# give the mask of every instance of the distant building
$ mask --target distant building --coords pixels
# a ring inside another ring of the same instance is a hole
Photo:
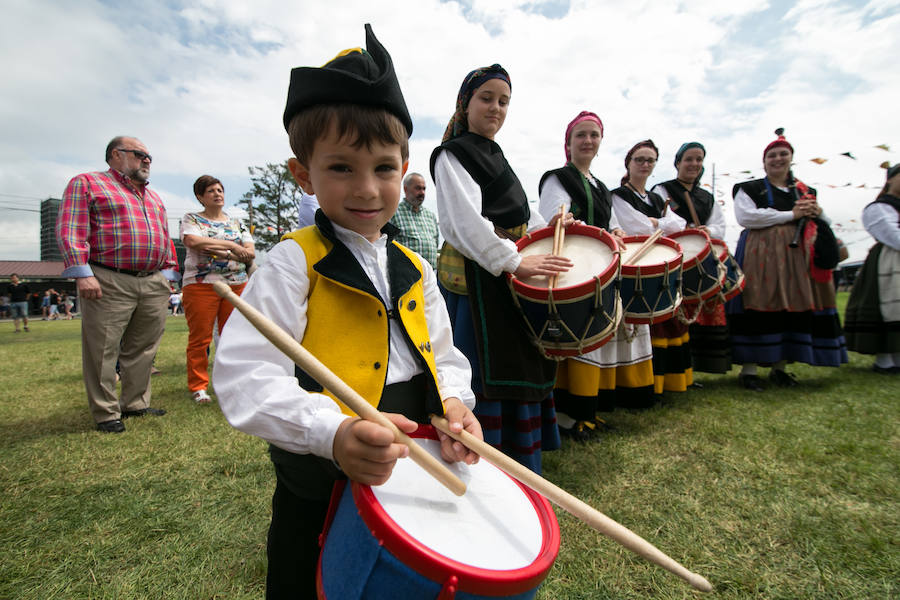
[[[55,229],[59,207],[61,203],[61,199],[49,198],[41,202],[40,209],[40,261],[62,261],[63,257],[58,247],[56,233]]]

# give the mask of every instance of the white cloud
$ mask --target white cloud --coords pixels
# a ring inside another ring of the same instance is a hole
[[[514,87],[508,121],[497,138],[533,199],[541,173],[562,163],[562,136],[565,124],[581,109],[595,110],[605,122],[606,135],[593,171],[613,188],[618,184],[625,150],[638,140],[651,136],[663,151],[655,179],[672,177],[671,157],[682,142],[697,139],[708,147],[707,182],[715,162],[719,174],[761,167],[760,155],[774,128],[783,125],[796,149],[797,176],[821,186],[821,201],[836,222],[848,222],[876,192],[827,187],[848,182],[878,184],[884,179],[876,164],[898,157],[871,147],[884,142],[900,149],[898,125],[887,116],[900,94],[900,79],[892,65],[899,52],[897,1],[848,2],[801,0],[787,10],[779,3],[703,0],[682,3],[504,0],[371,2],[308,0],[304,2],[217,0],[187,3],[175,9],[163,4],[35,1],[5,7],[0,36],[6,86],[0,100],[0,193],[38,197],[59,196],[69,178],[80,172],[103,168],[102,151],[109,138],[122,132],[139,136],[154,154],[153,181],[167,203],[172,223],[195,206],[188,182],[201,173],[247,182],[247,166],[282,160],[290,152],[280,119],[291,66],[324,64],[340,49],[364,44],[362,24],[369,21],[393,57],[416,127],[411,144],[411,168],[427,174],[428,158],[454,108],[456,92],[465,73],[477,66],[499,62],[509,69]],[[0,258],[38,258],[37,215],[0,208]],[[855,232],[860,241],[852,247],[856,259],[869,247],[864,233]],[[244,190],[232,184],[227,189],[229,203],[237,201]],[[729,200],[733,177],[716,181]],[[831,159],[821,167],[807,161],[816,155]],[[850,149],[860,159],[855,162],[838,155]]]

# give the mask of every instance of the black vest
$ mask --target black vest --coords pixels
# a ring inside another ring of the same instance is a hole
[[[665,203],[660,195],[648,190],[648,199],[652,203],[649,206],[636,192],[624,185],[612,191],[612,194],[617,195],[628,203],[634,208],[648,217],[660,219],[662,217],[662,213]]]
[[[494,141],[473,133],[467,132],[442,144],[433,151],[430,161],[430,172],[434,180],[435,163],[441,150],[446,150],[453,154],[482,190],[482,205],[481,214],[495,225],[505,229],[509,229],[523,225],[529,221],[530,213],[526,194],[519,180],[506,160],[500,147]]]
[[[894,208],[900,214],[900,198],[898,198],[889,194],[885,194],[878,197],[875,201],[869,204],[882,203],[887,204]],[[900,223],[900,218],[898,218],[898,223]]]
[[[712,194],[701,188],[697,183],[688,191],[679,180],[674,179],[661,184],[668,192],[670,199],[670,208],[688,223],[692,223],[693,219],[684,197],[685,192],[689,193],[693,205],[699,222],[693,225],[706,225],[712,213],[714,200]]]
[[[539,184],[539,194],[549,176],[555,175],[566,192],[570,196],[571,202],[570,210],[576,219],[583,220],[589,225],[608,229],[612,211],[610,192],[603,183],[598,180],[596,186],[592,183],[591,179],[585,178],[571,163],[561,168],[544,173]],[[590,201],[593,205],[593,222],[588,222],[588,207],[584,184],[587,179],[591,195]]]
[[[757,179],[736,184],[733,188],[733,198],[742,189],[754,202],[758,208],[774,208],[780,211],[791,211],[795,203],[796,199],[793,186],[792,178],[789,183],[791,186],[787,192],[771,184],[774,206],[769,205],[765,179]],[[807,192],[814,197],[816,197],[816,190],[810,187]]]

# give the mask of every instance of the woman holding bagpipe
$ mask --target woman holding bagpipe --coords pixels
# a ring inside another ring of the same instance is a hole
[[[741,294],[727,305],[732,339],[732,361],[743,366],[738,380],[747,390],[762,391],[764,382],[757,374],[757,365],[770,365],[769,381],[778,386],[791,387],[798,385],[796,377],[785,371],[786,363],[795,361],[817,366],[837,366],[848,361],[845,342],[835,306],[835,291],[831,270],[837,265],[837,245],[816,198],[816,190],[795,179],[791,170],[793,148],[778,129],[777,138],[766,147],[763,156],[766,178],[736,184],[733,189],[735,217],[744,230],[739,239],[735,257],[745,273],[746,286]]]

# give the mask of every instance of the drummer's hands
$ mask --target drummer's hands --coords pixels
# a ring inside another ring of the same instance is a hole
[[[451,431],[458,433],[464,429],[478,439],[483,441],[483,434],[480,424],[474,414],[458,398],[452,397],[444,400],[444,416],[448,422]],[[461,443],[442,432],[438,431],[438,437],[440,441],[442,458],[448,462],[461,461],[471,465],[478,461],[478,455],[467,448]]]
[[[624,230],[620,228],[616,228],[611,232],[620,250],[626,250],[627,246],[624,240],[627,234]]]
[[[709,228],[705,225],[700,225],[695,228],[706,233],[709,235]]]
[[[573,213],[567,212],[563,218],[563,226],[567,228],[568,227],[576,222]],[[555,227],[556,223],[559,218],[559,214],[554,214],[551,218],[548,224],[549,227]]]
[[[659,220],[656,218],[652,217],[648,217],[652,227],[655,231],[659,226]]]
[[[381,485],[387,481],[398,458],[405,458],[409,453],[407,446],[394,442],[393,432],[387,428],[376,423],[355,418],[347,418],[339,426],[333,442],[333,457],[345,474],[352,480],[369,485]],[[387,417],[403,432],[410,433],[416,430],[419,425],[401,415],[392,413],[382,413]]]
[[[518,268],[513,273],[517,278],[522,279],[534,276],[549,276],[566,271],[573,266],[572,261],[563,256],[546,255],[534,255],[523,257]]]

